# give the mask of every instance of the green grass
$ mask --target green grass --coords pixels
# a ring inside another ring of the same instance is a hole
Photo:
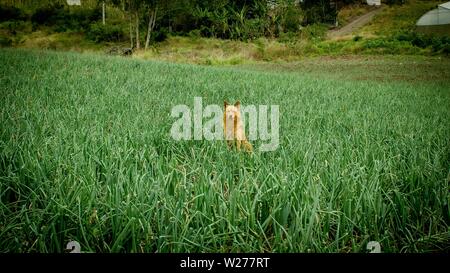
[[[78,240],[85,252],[364,252],[368,240],[380,241],[383,252],[422,252],[449,251],[450,81],[359,81],[319,76],[320,72],[298,73],[269,72],[163,63],[86,54],[1,49],[0,57],[0,252],[62,252],[69,240]],[[244,104],[279,104],[281,114],[280,147],[274,152],[248,154],[229,151],[223,142],[193,141],[177,142],[168,137],[173,120],[170,116],[171,108],[177,104],[193,105],[193,96],[202,96],[204,105],[239,100]],[[422,72],[414,69],[404,74]]]
[[[364,35],[373,35],[388,36],[400,32],[411,31],[415,30],[415,24],[420,17],[428,11],[447,1],[425,0],[408,0],[406,4],[402,5],[398,5],[386,6],[383,11],[375,16],[372,20],[359,31],[359,34]]]
[[[276,74],[280,72],[298,74],[307,74],[314,77],[338,79],[352,81],[364,81],[380,83],[397,82],[408,83],[412,84],[435,83],[448,84],[450,77],[450,59],[443,57],[406,56],[390,55],[379,56],[373,55],[347,55],[343,56],[323,56],[308,58],[304,58],[300,61],[294,62],[262,63],[254,63],[242,64],[233,68],[240,67],[249,70],[272,72]]]

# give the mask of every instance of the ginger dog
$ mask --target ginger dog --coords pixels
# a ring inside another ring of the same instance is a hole
[[[240,103],[238,100],[233,106],[224,101],[224,108],[225,108],[223,120],[224,120],[224,132],[225,138],[229,147],[236,143],[237,150],[240,151],[242,146],[247,152],[251,152],[253,149],[252,145],[247,140],[245,134],[244,126],[242,120],[240,110]]]

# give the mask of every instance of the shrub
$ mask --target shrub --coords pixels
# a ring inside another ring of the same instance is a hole
[[[417,54],[422,50],[417,46],[407,41],[401,41],[393,39],[378,38],[376,39],[370,39],[363,42],[362,45],[363,49],[365,49],[367,53],[395,54]]]
[[[254,18],[256,19],[250,19],[245,21],[245,30],[244,39],[255,39],[264,36],[265,26],[265,22],[264,20],[259,18]]]
[[[387,41],[384,39],[371,39],[364,42],[366,43],[363,44],[366,49],[370,49],[386,47],[387,45]]]
[[[101,12],[98,8],[94,9],[75,8],[71,10],[65,9],[63,5],[59,4],[53,4],[36,9],[32,15],[31,20],[35,26],[38,25],[42,25],[53,26],[55,31],[60,32],[68,30],[74,30],[78,31],[80,30],[87,29],[92,21],[98,21],[101,17]]]
[[[86,33],[87,38],[96,42],[115,42],[124,40],[126,36],[124,32],[121,27],[122,26],[116,25],[109,25],[111,24],[104,25],[100,22],[95,22],[97,23],[92,23],[89,27],[88,31]]]
[[[189,37],[194,38],[200,38],[201,36],[201,31],[198,29],[193,29],[195,30],[191,30],[188,34]]]
[[[162,42],[166,40],[169,32],[167,28],[160,28],[162,29],[154,30],[153,31],[152,36],[152,40],[156,42]],[[198,30],[197,33],[199,33]]]
[[[333,41],[322,41],[324,42],[317,43],[317,45],[318,53],[323,54],[340,54],[345,46],[350,42],[344,41],[337,42]]]
[[[5,30],[11,35],[15,35],[19,32],[31,32],[32,28],[31,27],[31,23],[28,21],[7,21],[0,23],[0,29]]]
[[[315,41],[320,41],[324,39],[326,34],[326,32],[328,29],[326,25],[322,24],[313,24],[302,28],[301,30],[302,36],[308,39]]]
[[[302,10],[293,5],[288,5],[287,10],[284,16],[284,29],[287,31],[295,32],[299,30],[299,27],[303,18],[303,15]]]
[[[280,33],[278,41],[285,43],[292,43],[297,41],[298,37],[298,33],[289,31],[289,32],[284,33]]]
[[[236,21],[231,27],[230,35],[232,39],[242,40],[244,41],[251,40],[264,36],[265,28],[265,22],[264,20],[259,18],[254,18],[256,19],[247,19],[242,22],[240,22]]]
[[[12,40],[6,37],[1,37],[0,35],[0,47],[8,47],[12,45]]]
[[[450,46],[450,37],[446,36],[441,36],[443,37],[431,37],[429,38],[429,42],[434,52],[438,52]]]
[[[439,52],[448,46],[450,46],[450,37],[444,36],[435,36],[422,34],[414,32],[404,32],[396,34],[392,38],[393,40],[409,42],[412,45],[421,48],[431,48],[433,52]]]
[[[446,44],[440,51],[440,53],[447,55],[447,56],[450,55],[450,44]]]
[[[23,11],[18,8],[10,6],[8,6],[0,5],[0,22],[7,21],[20,20],[24,20],[28,17],[23,13]]]
[[[357,35],[353,37],[353,41],[356,42],[362,40],[363,37],[358,35]]]
[[[402,5],[407,1],[405,0],[386,0],[386,4],[391,5]]]
[[[56,23],[56,19],[59,13],[63,10],[63,6],[61,5],[55,4],[53,5],[52,5],[41,7],[35,10],[31,17],[31,21],[35,24],[44,25],[52,25]]]
[[[320,1],[311,0],[307,1],[303,1],[303,6],[305,17],[304,23],[308,24],[329,23],[334,23],[337,14],[336,13],[335,7],[330,5],[327,1]]]

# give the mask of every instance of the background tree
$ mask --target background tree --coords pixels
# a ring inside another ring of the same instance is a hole
[[[145,46],[146,51],[148,47],[150,42],[151,35],[156,23],[158,12],[159,1],[155,0],[147,0],[144,4],[143,6],[145,10],[148,15],[148,23],[146,39]]]

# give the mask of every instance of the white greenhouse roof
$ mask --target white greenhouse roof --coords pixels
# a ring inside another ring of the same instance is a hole
[[[446,9],[450,10],[450,2],[445,2],[447,3],[440,4],[439,7],[440,8]]]
[[[426,13],[417,21],[416,26],[420,26],[443,25],[450,24],[450,9],[434,9]],[[450,5],[450,2],[447,3]]]

